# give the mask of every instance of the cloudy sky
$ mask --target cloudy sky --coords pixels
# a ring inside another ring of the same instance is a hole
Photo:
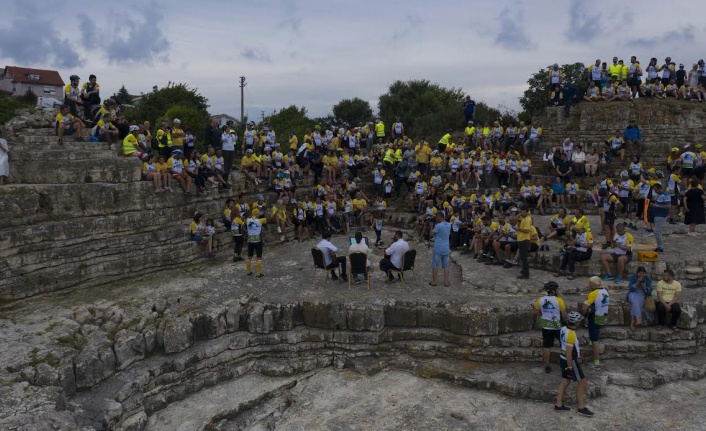
[[[614,54],[628,61],[631,54],[645,60],[653,56],[662,61],[666,55],[688,67],[706,54],[706,2],[693,0],[674,3],[649,0],[622,3],[611,0],[505,0],[483,1],[459,0],[351,1],[329,0],[201,0],[125,0],[121,2],[100,0],[0,0],[0,64],[57,69],[65,80],[74,72],[84,80],[92,73],[98,76],[103,96],[110,95],[124,84],[131,93],[149,92],[154,85],[163,86],[170,81],[190,84],[210,100],[210,113],[240,114],[238,76],[247,76],[246,113],[252,118],[292,104],[306,107],[313,117],[330,114],[332,105],[343,98],[360,97],[371,102],[375,110],[378,96],[395,80],[426,79],[448,87],[457,87],[492,106],[503,105],[519,111],[519,99],[531,74],[552,63],[592,62],[599,58],[610,61]]]

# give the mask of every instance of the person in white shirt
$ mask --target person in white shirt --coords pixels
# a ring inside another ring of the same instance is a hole
[[[335,272],[335,270],[340,264],[341,272],[341,278],[343,281],[347,281],[346,264],[346,256],[336,256],[338,248],[330,242],[331,232],[325,229],[322,235],[322,240],[318,243],[316,247],[322,250],[324,257],[326,268],[327,269],[331,270],[331,276],[332,280],[338,280],[338,277]]]
[[[358,231],[355,234],[355,243],[349,246],[349,256],[353,253],[360,252],[366,254],[366,265],[369,269],[371,265],[370,263],[369,256],[370,250],[368,246],[364,240],[363,242],[363,237],[362,232]],[[362,282],[357,278],[357,274],[352,272],[351,274],[356,284]]]
[[[387,271],[392,270],[402,270],[404,253],[409,250],[409,246],[407,242],[403,240],[403,235],[401,231],[395,231],[392,244],[385,251],[385,257],[380,262],[380,269],[388,275],[388,282],[394,281],[394,277]]]

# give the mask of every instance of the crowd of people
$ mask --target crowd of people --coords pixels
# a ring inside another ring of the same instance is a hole
[[[583,97],[584,102],[612,101],[633,101],[637,99],[670,98],[703,102],[706,98],[706,69],[703,59],[693,64],[690,69],[686,69],[684,64],[677,65],[669,56],[665,58],[664,63],[659,64],[657,58],[651,58],[648,64],[643,67],[635,56],[631,56],[629,64],[614,56],[611,65],[598,59],[593,64],[587,67],[586,76],[588,87]],[[564,80],[564,74],[556,62],[548,72],[547,81],[549,88],[549,104],[555,106],[564,104],[568,101],[576,101],[577,94],[575,88]]]

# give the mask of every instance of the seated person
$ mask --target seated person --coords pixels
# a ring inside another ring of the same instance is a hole
[[[403,238],[402,232],[398,230],[394,234],[393,241],[389,247],[385,251],[385,258],[381,259],[379,266],[380,270],[386,273],[388,277],[388,282],[394,281],[392,274],[388,271],[393,270],[398,271],[402,269],[404,255],[409,249],[409,245]]]
[[[137,137],[139,130],[139,126],[133,125],[129,127],[130,133],[123,139],[122,150],[122,155],[130,157],[138,157],[140,160],[147,159],[148,155],[141,151],[138,142]]]
[[[593,237],[591,233],[586,231],[586,226],[583,224],[576,224],[574,227],[576,233],[576,237],[570,237],[569,247],[566,249],[562,259],[560,270],[557,276],[562,276],[567,275],[569,280],[573,280],[575,277],[575,262],[585,261],[590,260],[592,255]],[[568,265],[568,274],[566,271]]]
[[[69,113],[69,105],[62,105],[59,112],[56,116],[55,128],[58,138],[58,144],[63,144],[63,136],[68,136],[77,132],[77,141],[83,141],[83,132],[84,126],[82,121],[77,117]]]
[[[624,272],[625,265],[632,260],[631,244],[633,243],[633,236],[625,231],[626,226],[625,223],[619,223],[614,226],[616,231],[610,244],[613,246],[613,251],[609,253],[605,253],[600,256],[601,263],[605,272],[601,279],[606,280],[610,280],[614,278],[611,271],[610,264],[614,262],[617,263],[617,274],[615,277],[615,283],[618,284],[622,282],[622,276]]]
[[[338,277],[334,271],[340,266],[341,272],[341,278],[343,281],[347,281],[346,264],[346,258],[343,256],[335,256],[338,248],[330,242],[331,234],[330,230],[326,229],[322,235],[322,240],[318,243],[316,247],[322,250],[324,257],[326,268],[327,269],[331,270],[331,276],[332,280],[338,280]]]
[[[658,299],[656,306],[656,310],[658,321],[658,325],[657,330],[662,330],[665,324],[667,312],[671,313],[671,318],[670,325],[672,330],[678,330],[677,323],[681,314],[681,309],[679,303],[682,292],[682,287],[680,283],[674,279],[674,272],[670,269],[665,269],[663,273],[663,278],[658,282],[656,290]]]
[[[562,207],[559,209],[558,213],[552,216],[549,222],[549,228],[551,231],[548,235],[544,237],[545,240],[556,237],[565,235],[569,225],[570,219],[567,214],[566,209]]]
[[[349,256],[353,253],[360,252],[366,254],[366,265],[369,269],[371,265],[370,263],[369,256],[370,250],[366,243],[363,240],[363,236],[361,231],[357,231],[354,236],[355,240],[355,243],[349,246]],[[357,277],[358,275],[357,273],[351,272],[351,276],[353,277],[353,281],[357,284],[362,281]],[[367,274],[365,278],[367,281]]]
[[[645,267],[639,266],[634,274],[629,278],[629,290],[626,296],[627,301],[630,305],[630,313],[631,317],[630,330],[634,332],[636,324],[639,327],[642,323],[642,317],[645,312],[644,302],[647,296],[651,298],[652,292],[652,283],[651,278],[647,275]],[[647,312],[647,320],[652,320],[652,313]]]

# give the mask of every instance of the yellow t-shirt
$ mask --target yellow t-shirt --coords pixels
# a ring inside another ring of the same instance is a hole
[[[353,208],[356,210],[363,210],[367,204],[365,200],[366,199],[353,199],[351,203],[352,203]]]
[[[249,167],[253,165],[254,161],[253,157],[251,156],[243,156],[241,160],[241,167]]]
[[[673,280],[668,285],[664,280],[660,280],[657,285],[656,291],[662,294],[662,300],[668,303],[672,301],[676,297],[677,293],[682,291],[682,287],[679,281]]]
[[[519,227],[521,230],[525,230],[528,232],[522,232],[518,229],[517,236],[517,241],[527,241],[531,239],[531,230],[533,226],[531,217],[532,216],[528,215],[521,219]]]
[[[159,161],[156,165],[158,174],[159,173],[167,173],[167,165],[165,162],[159,163]]]
[[[172,146],[183,146],[183,143],[185,134],[182,129],[181,130],[178,126],[174,126],[171,131],[172,141]]]
[[[290,138],[289,142],[290,146],[290,150],[298,151],[298,139],[296,135],[292,135]]]

